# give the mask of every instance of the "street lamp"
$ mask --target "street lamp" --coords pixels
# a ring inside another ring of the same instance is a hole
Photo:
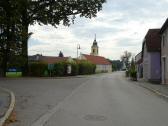
[[[81,49],[80,46],[80,44],[77,44],[77,60],[78,58],[78,50]]]

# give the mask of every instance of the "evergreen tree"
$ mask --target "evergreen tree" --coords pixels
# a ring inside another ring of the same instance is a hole
[[[60,51],[59,53],[59,57],[64,57],[63,53]]]

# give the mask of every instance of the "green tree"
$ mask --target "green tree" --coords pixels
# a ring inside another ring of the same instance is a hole
[[[20,12],[16,9],[18,5],[18,4],[17,0],[1,0],[0,3],[0,57],[1,55],[0,62],[0,74],[3,76],[5,76],[6,71],[8,62],[12,51],[16,53],[17,51],[18,50],[13,51],[14,49],[14,47],[16,47],[18,43],[14,43],[16,42],[18,38],[15,36],[20,36],[18,35],[19,31],[19,18],[18,13]]]
[[[8,28],[8,24],[11,20],[9,19],[14,19],[18,22],[15,22],[13,26],[17,25],[18,30],[21,37],[19,39],[21,42],[22,56],[24,60],[23,75],[26,75],[28,71],[28,39],[32,33],[27,32],[30,25],[34,25],[35,23],[47,25],[49,24],[55,27],[56,27],[62,23],[63,25],[68,26],[72,23],[74,23],[76,16],[84,17],[89,18],[96,17],[97,12],[101,10],[102,8],[102,4],[107,0],[1,0],[0,3],[0,14],[3,14],[0,16],[0,20],[4,18],[6,22],[1,23],[3,24],[7,24],[6,27],[10,32],[10,28]],[[9,53],[10,48],[8,43],[10,42],[10,37],[7,37],[6,43],[7,49],[5,48],[5,51]],[[7,60],[4,58],[8,56],[3,56],[4,61],[3,64],[7,63]],[[8,54],[6,53],[2,53],[6,55]],[[13,4],[15,5],[17,6],[13,6]],[[1,66],[4,68],[5,64],[4,66]],[[8,14],[9,11],[9,15]]]
[[[50,24],[53,26],[57,27],[61,23],[66,26],[68,26],[72,23],[74,23],[74,19],[76,18],[76,15],[80,15],[78,16],[83,17],[89,18],[96,17],[97,12],[101,10],[102,9],[102,5],[106,0],[60,0],[24,0],[20,0],[21,6],[22,24],[23,30],[22,28],[23,36],[22,55],[25,57],[26,61],[24,69],[26,71],[24,72],[26,75],[27,71],[28,61],[28,53],[27,49],[29,35],[28,30],[29,25],[33,25],[35,23],[43,24],[45,25]]]
[[[132,53],[127,51],[125,51],[123,55],[121,57],[121,61],[125,64],[127,69],[129,68],[130,63],[130,59],[132,55]]]

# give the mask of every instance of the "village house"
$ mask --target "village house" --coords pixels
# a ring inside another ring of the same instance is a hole
[[[143,42],[142,50],[143,66],[143,79],[146,81],[150,81],[160,83],[161,79],[161,60],[160,56],[161,50],[161,38],[159,33],[160,31],[160,29],[149,29],[149,30],[146,35]]]
[[[138,53],[135,57],[135,62],[137,74],[137,79],[139,79],[143,77],[143,65],[142,56],[142,52]]]
[[[161,37],[162,38],[161,45],[161,59],[162,73],[162,84],[168,84],[168,18],[162,27],[160,31]]]
[[[96,40],[96,36],[95,39],[91,48],[91,52],[90,55],[85,54],[81,54],[80,59],[85,60],[87,60],[92,63],[96,65],[96,71],[97,73],[102,72],[112,72],[112,64],[105,58],[101,56],[99,56],[99,48]]]
[[[28,57],[29,61],[29,63],[34,62],[41,62],[49,64],[52,64],[60,62],[65,62],[63,61],[68,62],[73,62],[73,59],[70,57],[60,57],[48,56],[44,56],[40,54],[35,54],[37,55],[33,55]]]

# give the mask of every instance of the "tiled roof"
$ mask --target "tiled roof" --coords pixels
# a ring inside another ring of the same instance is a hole
[[[44,56],[37,54],[38,55],[29,56],[29,61],[39,61],[44,62],[49,64],[53,64],[58,62],[67,61],[68,59],[68,57],[56,57],[48,56]]]
[[[137,64],[141,64],[143,61],[142,56],[142,52],[138,53],[135,57],[135,63]]]
[[[149,30],[146,35],[145,38],[145,43],[143,43],[143,47],[146,42],[146,44],[148,52],[156,52],[161,50],[161,37],[159,33],[160,31],[160,29],[149,29]]]
[[[83,54],[84,57],[89,61],[94,64],[103,65],[111,65],[111,63],[106,59],[104,57],[98,56],[89,55]]]
[[[160,31],[161,35],[168,27],[168,17],[167,19],[163,25]]]
[[[49,64],[53,64],[59,62],[67,61],[68,59],[68,57],[55,57],[47,56],[43,56],[41,60],[43,62],[45,62]]]

